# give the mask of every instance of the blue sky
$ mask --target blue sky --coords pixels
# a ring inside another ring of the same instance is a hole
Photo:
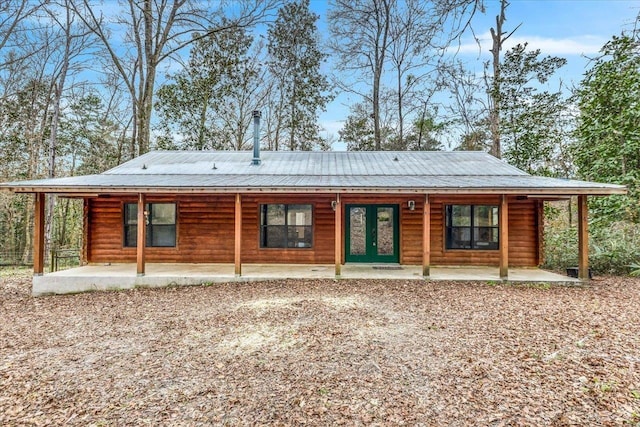
[[[558,77],[568,84],[578,84],[589,65],[589,59],[597,55],[600,48],[614,35],[618,35],[624,30],[631,30],[640,9],[640,0],[631,1],[625,0],[512,0],[506,14],[507,20],[503,29],[510,31],[521,25],[505,46],[506,50],[518,43],[528,42],[531,49],[540,49],[543,55],[553,55],[567,58],[568,64],[560,70]],[[489,32],[489,28],[495,25],[495,18],[499,11],[499,0],[486,0],[486,12],[482,14],[478,13],[473,20],[473,27],[482,47],[481,52],[470,33],[462,39],[458,57],[480,72],[482,71],[482,62],[488,59],[491,40]],[[337,131],[341,128],[348,111],[345,105],[350,102],[344,94],[336,99],[321,116],[321,123],[328,133],[337,136]],[[326,2],[322,0],[311,0],[312,9],[321,16],[318,28],[326,39]]]

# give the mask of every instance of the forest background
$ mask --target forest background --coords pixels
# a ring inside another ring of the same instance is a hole
[[[147,0],[9,0],[0,5],[0,182],[26,179],[99,173],[152,149],[241,150],[251,149],[251,116],[254,109],[262,112],[261,146],[270,150],[484,150],[528,172],[548,176],[585,179],[627,185],[629,195],[590,199],[591,264],[596,273],[640,274],[640,10],[629,7],[618,31],[584,62],[588,65],[576,81],[562,79],[568,60],[531,47],[518,32],[525,23],[509,19],[511,5],[505,0],[335,0],[324,2],[265,0],[261,1]],[[0,192],[0,264],[31,263],[32,197]],[[559,270],[576,263],[577,238],[572,202],[546,204],[545,267]],[[81,206],[75,200],[48,198],[45,244],[51,249],[82,247]],[[553,13],[553,1],[535,3]]]

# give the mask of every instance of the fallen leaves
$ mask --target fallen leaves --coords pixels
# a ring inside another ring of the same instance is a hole
[[[281,281],[160,289],[146,289],[36,298],[30,298],[28,276],[0,278],[0,424],[69,425],[137,424],[414,425],[622,425],[640,422],[640,279],[600,278],[587,287],[534,287],[471,283],[424,283],[416,281]]]

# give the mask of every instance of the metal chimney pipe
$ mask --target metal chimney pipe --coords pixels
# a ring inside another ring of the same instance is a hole
[[[253,111],[254,126],[254,130],[253,153],[253,158],[252,165],[258,165],[261,163],[260,154],[260,123],[261,113],[258,109]]]

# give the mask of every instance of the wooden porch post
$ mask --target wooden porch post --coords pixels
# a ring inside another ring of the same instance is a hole
[[[145,196],[143,193],[139,193],[137,208],[137,276],[144,276],[145,272],[145,260],[146,238],[146,218],[147,216],[145,210]]]
[[[508,201],[506,195],[502,195],[500,203],[499,224],[499,264],[500,278],[503,280],[507,280],[508,276],[508,261],[509,257],[508,252],[508,241],[509,237],[508,228]]]
[[[340,194],[336,194],[335,213],[335,275],[338,279],[341,275],[342,246],[342,204],[340,198]]]
[[[242,236],[242,214],[241,195],[237,192],[235,200],[235,209],[234,242],[234,252],[235,274],[236,277],[240,277],[242,272],[241,269],[241,258]]]
[[[34,230],[33,253],[34,275],[39,276],[43,275],[44,267],[44,252],[45,216],[45,193],[35,193],[34,214]]]
[[[578,246],[579,244],[578,253],[578,277],[583,281],[588,281],[589,279],[588,239],[588,214],[587,195],[578,195]]]
[[[423,252],[422,261],[423,278],[429,278],[430,274],[430,203],[429,196],[427,193],[425,196],[423,214]]]
[[[90,210],[91,208],[90,203],[91,203],[89,198],[83,198],[83,221],[82,226],[83,230],[82,241],[82,248],[80,264],[84,265],[88,264],[89,260],[90,236]]]

